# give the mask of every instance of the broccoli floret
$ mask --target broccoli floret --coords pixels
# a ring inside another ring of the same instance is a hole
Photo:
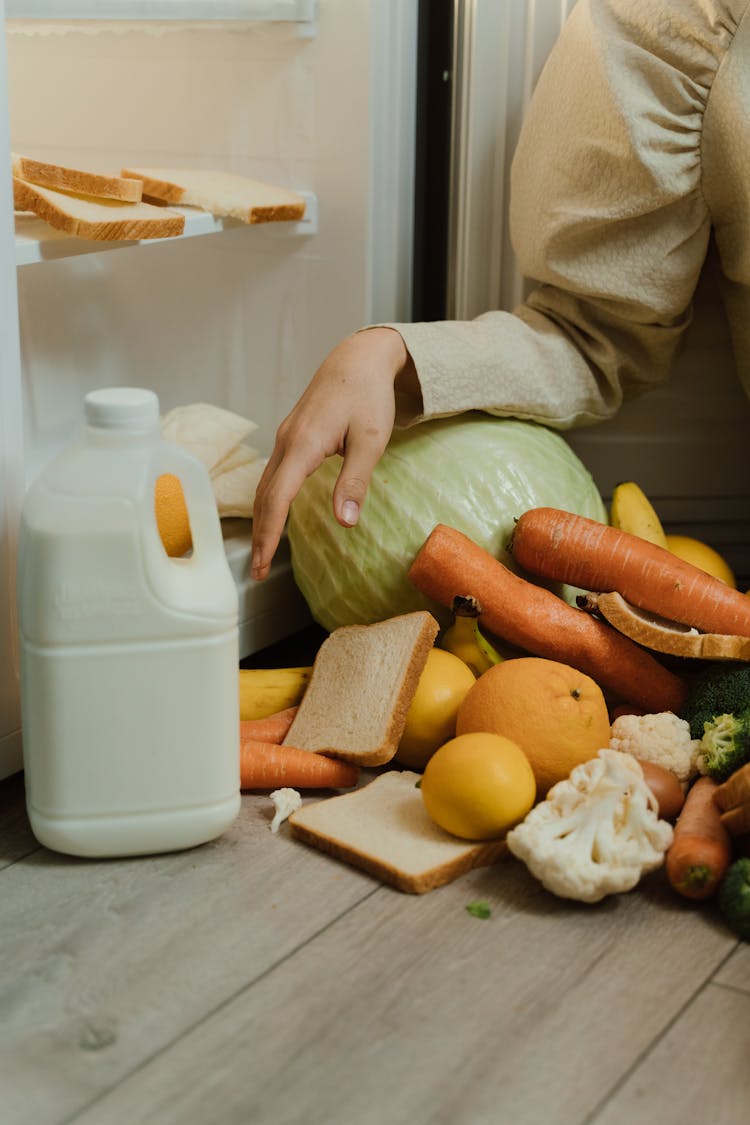
[[[696,679],[689,691],[687,700],[680,714],[689,724],[692,739],[701,739],[704,733],[704,725],[717,716],[728,713],[738,715],[750,706],[750,664],[711,664]]]
[[[716,716],[704,725],[704,733],[699,745],[697,763],[699,771],[720,783],[725,780],[750,759],[750,708],[747,708],[738,715],[727,713]]]
[[[743,857],[731,864],[724,879],[721,884],[718,897],[719,906],[730,928],[742,939],[750,941],[750,858]]]

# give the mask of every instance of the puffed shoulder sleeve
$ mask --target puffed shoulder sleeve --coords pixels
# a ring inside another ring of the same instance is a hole
[[[473,409],[535,420],[560,429],[598,421],[615,414],[622,401],[642,393],[669,377],[676,348],[690,320],[693,296],[708,247],[711,221],[701,185],[701,140],[707,97],[748,0],[722,4],[705,0],[578,0],[539,78],[514,158],[511,187],[511,232],[521,271],[536,284],[525,302],[512,312],[492,311],[467,322],[396,324],[415,363],[423,403],[399,403],[398,425]]]

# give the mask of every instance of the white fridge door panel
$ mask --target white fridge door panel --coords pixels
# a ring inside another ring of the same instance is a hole
[[[0,171],[0,351],[0,778],[19,769],[21,762],[20,729],[20,710],[18,698],[18,655],[15,602],[15,558],[17,546],[18,516],[23,491],[19,338],[15,311],[16,297],[16,278],[13,250],[14,239],[11,178],[9,166],[5,162]],[[0,111],[0,151],[7,152],[10,144],[7,115]],[[5,51],[0,38],[0,108],[7,81]],[[4,37],[3,11],[0,4],[0,37]]]
[[[89,389],[109,383],[149,385],[158,393],[163,410],[192,401],[213,401],[258,423],[251,442],[263,454],[270,452],[276,429],[328,351],[345,335],[372,321],[409,319],[416,57],[416,0],[318,0],[316,26],[304,30],[283,23],[103,24],[11,23],[7,28],[9,107],[0,96],[0,114],[6,147],[34,157],[112,174],[125,166],[198,167],[228,170],[314,194],[318,218],[310,231],[236,226],[208,236],[98,250],[82,255],[44,260],[43,247],[18,266],[18,321],[10,226],[3,261],[14,283],[0,297],[3,322],[2,408],[13,441],[4,445],[0,526],[16,524],[24,485],[78,433],[82,398]],[[307,611],[292,583],[287,548],[283,545],[274,581],[241,589],[243,652],[251,652],[297,629]],[[9,666],[0,683],[0,756],[7,731],[17,741],[17,677]],[[239,582],[247,571],[250,524],[230,520],[225,530],[230,564]],[[11,660],[15,630],[10,598],[0,593],[0,636],[5,660]],[[0,549],[0,592],[11,589],[14,544],[5,536]],[[2,222],[10,221],[10,178],[3,185]],[[4,363],[15,337],[14,363]]]

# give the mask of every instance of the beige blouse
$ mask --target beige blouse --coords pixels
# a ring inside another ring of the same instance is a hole
[[[668,379],[680,340],[690,321],[693,296],[713,232],[725,283],[725,300],[740,377],[750,395],[750,0],[578,0],[540,76],[513,161],[510,224],[521,271],[539,285],[514,312],[490,311],[469,322],[396,324],[414,361],[422,390],[423,410],[403,400],[399,405],[398,425],[472,409],[536,420],[560,429],[602,420],[614,414],[623,402]]]

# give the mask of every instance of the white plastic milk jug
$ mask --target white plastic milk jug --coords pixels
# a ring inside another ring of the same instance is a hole
[[[217,508],[206,469],[191,454],[161,439],[158,398],[149,390],[113,387],[85,397],[85,424],[79,441],[52,461],[31,486],[23,506],[18,557],[18,591],[23,747],[27,806],[32,829],[39,842],[59,852],[94,857],[146,854],[186,848],[215,838],[231,825],[240,808],[239,757],[238,595],[225,555]],[[168,558],[160,539],[154,508],[154,483],[163,472],[179,476],[187,502],[193,543],[191,556]]]

